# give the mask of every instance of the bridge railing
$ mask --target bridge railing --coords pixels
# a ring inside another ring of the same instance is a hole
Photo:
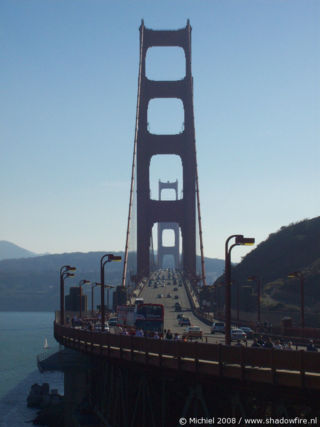
[[[204,343],[161,340],[106,333],[86,331],[60,325],[55,322],[54,329],[56,339],[63,345],[89,353],[95,353],[109,357],[152,363],[156,366],[162,366],[163,362],[171,363],[171,368],[198,372],[211,375],[243,377],[244,372],[247,376],[247,380],[257,381],[257,373],[262,382],[273,382],[282,381],[282,384],[301,387],[307,386],[320,389],[320,353],[303,351],[251,348]],[[296,377],[294,381],[287,378],[290,374]]]

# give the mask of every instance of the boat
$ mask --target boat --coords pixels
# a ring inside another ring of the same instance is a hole
[[[48,349],[49,347],[48,342],[46,337],[44,341],[44,346],[43,347],[44,349]]]

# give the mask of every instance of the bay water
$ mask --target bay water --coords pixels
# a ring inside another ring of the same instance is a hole
[[[0,312],[0,427],[22,427],[26,422],[35,418],[37,410],[31,409],[26,407],[26,399],[32,385],[35,383],[41,384],[45,382],[49,383],[50,389],[58,389],[59,394],[63,394],[63,374],[60,372],[49,372],[41,374],[37,368],[37,355],[45,353],[51,354],[59,349],[58,345],[53,336],[53,329],[54,313],[46,312]],[[44,350],[44,344],[46,338],[49,348]]]

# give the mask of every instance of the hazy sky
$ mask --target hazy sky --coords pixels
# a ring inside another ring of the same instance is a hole
[[[75,251],[124,250],[135,121],[139,54],[139,28],[142,18],[149,29],[176,29],[184,27],[189,17],[192,28],[192,68],[194,80],[194,107],[205,256],[223,258],[224,243],[229,234],[239,233],[255,237],[258,244],[283,225],[320,215],[319,178],[320,91],[319,87],[320,17],[320,1],[314,0],[2,0],[0,4],[1,76],[0,114],[1,136],[0,240],[8,240],[32,251],[56,253]],[[148,60],[147,71],[152,78],[179,77],[183,70],[183,56],[177,48],[162,53],[154,51]],[[154,131],[164,126],[181,130],[182,122],[179,110],[150,105],[149,127]],[[180,163],[156,160],[151,163],[152,194],[157,194],[157,179],[174,180],[182,175]],[[248,250],[238,248],[233,251],[233,260],[238,261]]]

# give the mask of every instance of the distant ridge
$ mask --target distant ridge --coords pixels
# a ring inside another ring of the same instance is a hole
[[[0,260],[0,311],[53,311],[59,308],[59,271],[62,265],[71,265],[76,267],[75,277],[69,279],[66,283],[66,294],[70,286],[77,286],[80,279],[86,279],[92,282],[100,282],[100,259],[102,255],[108,252],[123,256],[123,252],[103,251],[105,252],[92,252],[84,253],[78,252],[58,254],[31,256],[28,258]],[[109,284],[118,285],[121,283],[123,263],[109,263],[105,272],[105,279]],[[225,261],[206,258],[205,260],[207,277],[209,284],[222,273]],[[84,293],[89,293],[89,287],[84,287]],[[97,299],[99,290],[96,287]]]
[[[35,256],[37,256],[38,255],[30,251],[20,247],[17,245],[7,241],[1,240],[0,243],[0,260],[10,259],[27,258]]]

